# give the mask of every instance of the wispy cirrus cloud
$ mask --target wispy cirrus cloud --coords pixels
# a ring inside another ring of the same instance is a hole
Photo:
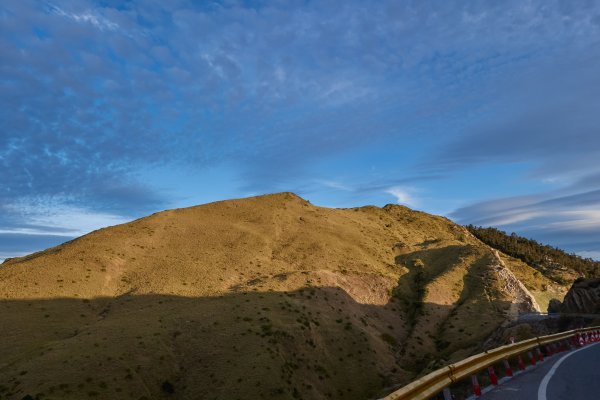
[[[89,23],[102,31],[107,30],[114,31],[119,29],[119,25],[116,23],[101,15],[97,11],[89,10],[90,9],[80,12],[66,12],[61,8],[51,3],[47,3],[47,7],[48,11],[59,16],[67,18],[80,23]]]
[[[596,190],[573,193],[569,191],[576,189],[579,185],[573,185],[568,190],[562,189],[557,191],[544,193],[534,196],[498,199],[474,204],[456,210],[451,216],[460,222],[486,226],[495,226],[508,230],[515,231],[527,236],[563,247],[570,251],[586,252],[582,254],[595,254],[600,252],[600,190]]]

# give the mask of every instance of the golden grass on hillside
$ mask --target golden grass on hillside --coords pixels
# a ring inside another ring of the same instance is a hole
[[[52,249],[0,265],[0,307],[3,322],[0,326],[0,399],[20,399],[26,395],[59,399],[105,398],[124,399],[186,398],[245,399],[272,398],[291,399],[368,398],[380,395],[447,360],[452,360],[477,350],[483,340],[510,316],[516,296],[502,290],[504,283],[491,249],[449,220],[397,206],[331,209],[314,206],[289,192],[162,212],[127,224],[103,229]],[[528,276],[525,267],[506,262],[515,275]]]

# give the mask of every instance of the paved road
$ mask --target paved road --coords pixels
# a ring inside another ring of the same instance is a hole
[[[549,358],[535,368],[518,375],[479,398],[483,400],[600,400],[600,342],[566,353],[560,353]]]

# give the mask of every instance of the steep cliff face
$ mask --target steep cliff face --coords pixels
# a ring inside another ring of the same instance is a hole
[[[576,281],[568,292],[559,310],[566,313],[576,313],[593,314],[600,313],[600,278],[595,279],[581,279]]]

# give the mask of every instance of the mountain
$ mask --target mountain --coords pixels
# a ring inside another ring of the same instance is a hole
[[[448,219],[394,205],[340,209],[317,207],[289,192],[165,211],[122,225],[105,228],[59,246],[24,257],[12,259],[0,265],[0,399],[42,398],[47,399],[290,399],[373,398],[437,366],[479,351],[486,338],[521,312],[545,308],[550,298],[562,298],[567,288],[519,260],[500,253]]]

